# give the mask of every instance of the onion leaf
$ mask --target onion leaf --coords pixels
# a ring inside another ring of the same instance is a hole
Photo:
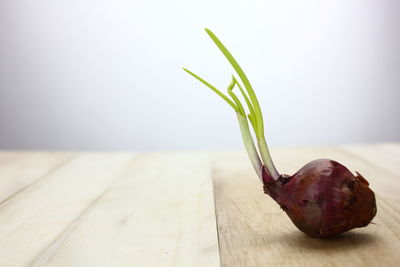
[[[236,111],[238,111],[238,107],[226,96],[219,90],[215,87],[197,75],[185,68],[182,69],[198,80],[208,87],[216,93],[224,100]]]

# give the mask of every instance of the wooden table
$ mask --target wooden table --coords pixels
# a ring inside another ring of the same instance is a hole
[[[378,213],[372,224],[365,228],[357,229],[333,239],[323,240],[307,237],[294,227],[288,218],[270,198],[263,194],[261,185],[243,151],[180,153],[84,153],[62,152],[22,152],[4,151],[0,153],[0,266],[221,266],[323,266],[400,266],[400,144],[381,144],[365,146],[351,146],[332,148],[273,149],[272,154],[279,170],[284,173],[292,173],[310,160],[318,158],[330,158],[340,161],[353,171],[357,170],[368,179],[377,196]]]

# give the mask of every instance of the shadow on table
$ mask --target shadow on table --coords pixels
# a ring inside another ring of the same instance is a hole
[[[276,236],[276,239],[285,240],[285,244],[286,243],[291,246],[300,247],[313,250],[325,250],[348,249],[358,249],[365,246],[370,246],[370,245],[378,242],[379,240],[377,236],[372,234],[356,232],[348,232],[338,236],[330,238],[325,239],[321,239],[310,237],[302,233],[285,232],[280,236]]]

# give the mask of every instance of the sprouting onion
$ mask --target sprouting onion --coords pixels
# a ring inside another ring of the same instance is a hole
[[[327,159],[312,160],[292,176],[279,174],[272,160],[265,138],[263,116],[257,97],[244,71],[232,55],[218,38],[208,29],[204,29],[230,63],[239,77],[240,82],[233,74],[226,95],[201,77],[184,68],[184,70],[219,95],[236,113],[243,139],[244,144],[255,171],[263,184],[264,192],[274,199],[287,214],[294,224],[303,232],[314,237],[331,237],[357,227],[363,227],[369,224],[377,212],[375,196],[366,179],[357,172],[355,176],[343,165],[335,161]],[[234,87],[238,87],[241,94],[246,103],[247,111],[241,101],[234,91]],[[255,137],[254,139],[249,126],[253,128]],[[256,138],[257,146],[253,142]]]

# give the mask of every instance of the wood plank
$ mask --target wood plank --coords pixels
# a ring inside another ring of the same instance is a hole
[[[271,150],[279,169],[284,173],[292,173],[298,169],[310,160],[318,158],[333,158],[345,164],[350,163],[352,170],[361,170],[379,190],[375,190],[377,196],[378,212],[373,224],[366,227],[353,230],[333,239],[324,240],[308,237],[299,231],[274,201],[267,196],[263,194],[261,185],[253,170],[244,152],[223,152],[213,154],[216,211],[219,235],[220,253],[221,261],[223,266],[371,266],[398,266],[400,259],[398,252],[400,248],[400,209],[397,201],[394,197],[394,191],[387,186],[396,184],[398,189],[398,182],[390,184],[396,176],[387,177],[388,173],[383,168],[374,166],[340,149],[287,149]]]
[[[210,163],[207,155],[196,153],[144,154],[128,168],[113,185],[74,225],[69,227],[68,232],[53,243],[41,254],[36,258],[34,266],[215,266],[219,266],[219,257]]]
[[[349,146],[343,147],[344,150],[354,154],[363,159],[369,162],[374,165],[379,166],[385,169],[395,175],[399,177],[400,175],[400,147],[394,144],[379,144],[375,145],[365,145]]]
[[[386,152],[389,153],[393,156],[395,156],[398,160],[398,158],[400,155],[400,143],[383,143],[385,144],[381,144],[378,146]]]
[[[11,151],[7,152],[0,152],[0,204],[34,183],[36,181],[60,167],[68,161],[73,155],[73,153],[59,152],[20,152]]]
[[[116,178],[128,165],[133,158],[133,154],[123,153],[108,154],[104,153],[82,153],[68,163],[14,197],[0,205],[0,266],[24,266],[29,264],[44,250],[49,246],[89,208],[97,200]]]

